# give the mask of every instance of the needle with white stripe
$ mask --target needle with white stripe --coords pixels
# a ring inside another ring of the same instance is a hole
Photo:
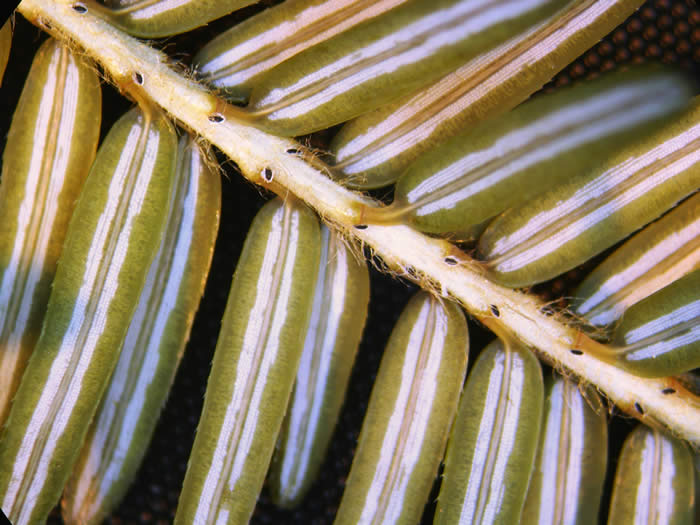
[[[606,416],[607,410],[594,389],[587,389],[584,396],[576,382],[556,374],[546,381],[544,410],[541,435],[535,467],[529,487],[521,521],[528,524],[547,525],[553,524],[584,525],[596,522],[606,473],[608,436]]]
[[[0,500],[3,510],[15,525],[42,523],[59,498],[111,373],[117,361],[123,339],[160,239],[167,212],[175,164],[176,138],[171,124],[162,115],[135,109],[115,124],[99,150],[72,219],[54,282],[41,335],[21,383],[0,442]]]
[[[527,349],[513,341],[503,342],[499,339],[488,345],[480,354],[467,380],[445,459],[445,469],[436,512],[436,524],[464,524],[519,523],[534,462],[540,430],[544,391],[541,367],[535,356]]]
[[[648,524],[689,524],[694,522],[694,484],[693,459],[690,451],[685,443],[662,433],[639,424],[624,442],[616,471],[608,519],[608,523],[617,525]]]
[[[268,478],[273,500],[278,506],[291,507],[299,503],[314,481],[323,461],[338,419],[367,316],[369,297],[369,274],[366,263],[358,261],[338,233],[322,225],[321,230],[322,249],[312,311],[294,389]]]
[[[101,98],[100,80],[95,70],[57,41],[50,39],[41,46],[34,60],[11,125],[5,150],[0,187],[0,428],[4,424],[25,367],[38,338],[49,297],[51,284],[73,209],[95,155],[100,130]]]
[[[221,201],[221,187],[219,175],[209,169],[206,155],[187,134],[179,140],[174,187],[168,207],[168,216],[158,252],[152,263],[114,371],[64,495],[62,514],[66,523],[100,523],[120,502],[136,474],[158,420],[159,411],[165,402],[185,346],[206,280],[217,234]]]
[[[157,38],[184,33],[253,3],[256,0],[114,0],[110,2],[108,7],[94,0],[83,0],[82,5],[126,32],[138,37],[149,38]]]
[[[393,330],[383,356],[365,417],[356,452],[341,503],[335,521],[336,525],[353,524],[415,523],[419,521],[437,473],[457,407],[466,371],[468,355],[468,337],[466,321],[462,312],[454,303],[445,302],[425,292],[420,292],[410,300]]]
[[[270,462],[291,392],[302,351],[312,303],[320,256],[320,233],[317,217],[302,204],[288,196],[286,202],[276,199],[266,204],[256,216],[249,231],[236,269],[210,374],[203,408],[174,523],[229,524],[247,523],[252,514]]]
[[[644,141],[626,148],[586,174],[566,184],[556,187],[524,206],[506,211],[491,223],[479,240],[479,254],[486,262],[489,277],[503,285],[513,287],[528,286],[554,277],[584,262],[659,216],[700,187],[700,97],[696,97],[689,107]]]
[[[406,0],[288,0],[281,4],[271,7],[233,27],[217,37],[199,51],[193,60],[198,72],[208,84],[225,91],[227,98],[240,102],[246,102],[251,89],[264,73],[288,59],[357,25],[368,21],[406,2]]]
[[[591,325],[600,326],[610,325],[621,317],[626,309],[692,271],[700,267],[700,192],[688,199],[656,222],[643,229],[612,254],[583,281],[574,294],[576,314],[583,316]]]

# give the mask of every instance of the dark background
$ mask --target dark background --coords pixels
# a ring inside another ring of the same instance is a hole
[[[162,414],[146,459],[128,496],[108,522],[114,524],[166,524],[172,521],[202,405],[206,382],[233,271],[252,217],[270,195],[240,178],[233,163],[221,157],[225,171],[221,225],[208,284],[169,400]],[[372,293],[369,318],[352,377],[345,405],[321,475],[300,507],[292,512],[274,508],[263,489],[252,523],[299,524],[331,524],[340,501],[373,382],[385,343],[404,305],[417,288],[412,284],[385,276],[373,270],[371,276]],[[691,0],[651,0],[623,24],[557,76],[545,89],[552,89],[615,67],[622,63],[657,61],[675,64],[697,75],[700,64],[700,8]],[[0,144],[3,148],[11,117],[34,52],[45,38],[44,34],[17,15],[13,49],[0,93]],[[268,1],[241,11],[193,32],[155,43],[172,57],[186,64],[204,43],[236,22],[275,2]],[[553,281],[536,286],[533,291],[548,300],[562,298],[601,257]],[[103,90],[103,136],[115,120],[131,107],[131,103],[106,84]],[[620,416],[611,418],[609,470],[606,491],[608,498],[617,455],[625,435],[635,423]],[[471,363],[476,354],[493,336],[475,322],[470,322]],[[317,134],[311,138],[313,144],[322,148],[331,132]],[[423,521],[432,524],[433,504],[428,504]],[[57,508],[48,521],[52,524],[62,524]],[[601,523],[606,521],[608,499],[601,506]]]
[[[19,0],[5,0],[0,8],[0,26],[4,24],[7,19],[11,16],[14,10],[19,3]]]

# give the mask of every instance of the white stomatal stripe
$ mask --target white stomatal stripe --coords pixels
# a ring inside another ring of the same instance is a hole
[[[136,5],[131,6],[127,9],[133,9],[129,14],[130,18],[137,20],[146,20],[150,18],[165,14],[169,11],[175,10],[189,3],[193,3],[193,0],[160,0],[156,1],[148,1],[144,2],[145,6],[134,9]]]
[[[517,433],[525,372],[522,360],[509,348],[498,352],[495,356],[492,370],[489,375],[488,389],[479,426],[479,430],[463,506],[459,523],[493,522],[500,508],[505,485],[505,470],[512,455]]]
[[[675,469],[673,447],[668,440],[655,431],[646,431],[639,466],[640,477],[636,500],[634,523],[667,523],[668,517],[672,516],[674,501],[673,479],[675,474]]]
[[[629,345],[642,341],[662,332],[672,326],[694,320],[700,317],[700,300],[696,300],[672,311],[666,314],[660,316],[630,331],[625,334],[625,342]]]
[[[541,499],[538,523],[574,523],[576,514],[579,509],[576,503],[579,498],[584,444],[585,422],[583,400],[575,386],[562,379],[557,381],[551,390],[550,401],[551,405],[548,413],[542,452],[543,463],[540,467],[542,474]]]
[[[629,361],[635,361],[653,358],[664,354],[677,348],[688,345],[700,339],[700,299],[678,308],[671,312],[648,322],[626,333],[625,339],[630,351],[625,352],[625,359]]]
[[[564,514],[561,523],[574,523],[576,514],[579,509],[576,503],[579,499],[582,476],[584,456],[586,424],[585,419],[586,402],[578,391],[578,386],[568,383],[564,389],[565,393],[564,401],[567,405],[568,415],[568,448],[562,451],[566,456],[563,460],[565,469],[563,486],[558,487],[563,494],[558,511]]]

